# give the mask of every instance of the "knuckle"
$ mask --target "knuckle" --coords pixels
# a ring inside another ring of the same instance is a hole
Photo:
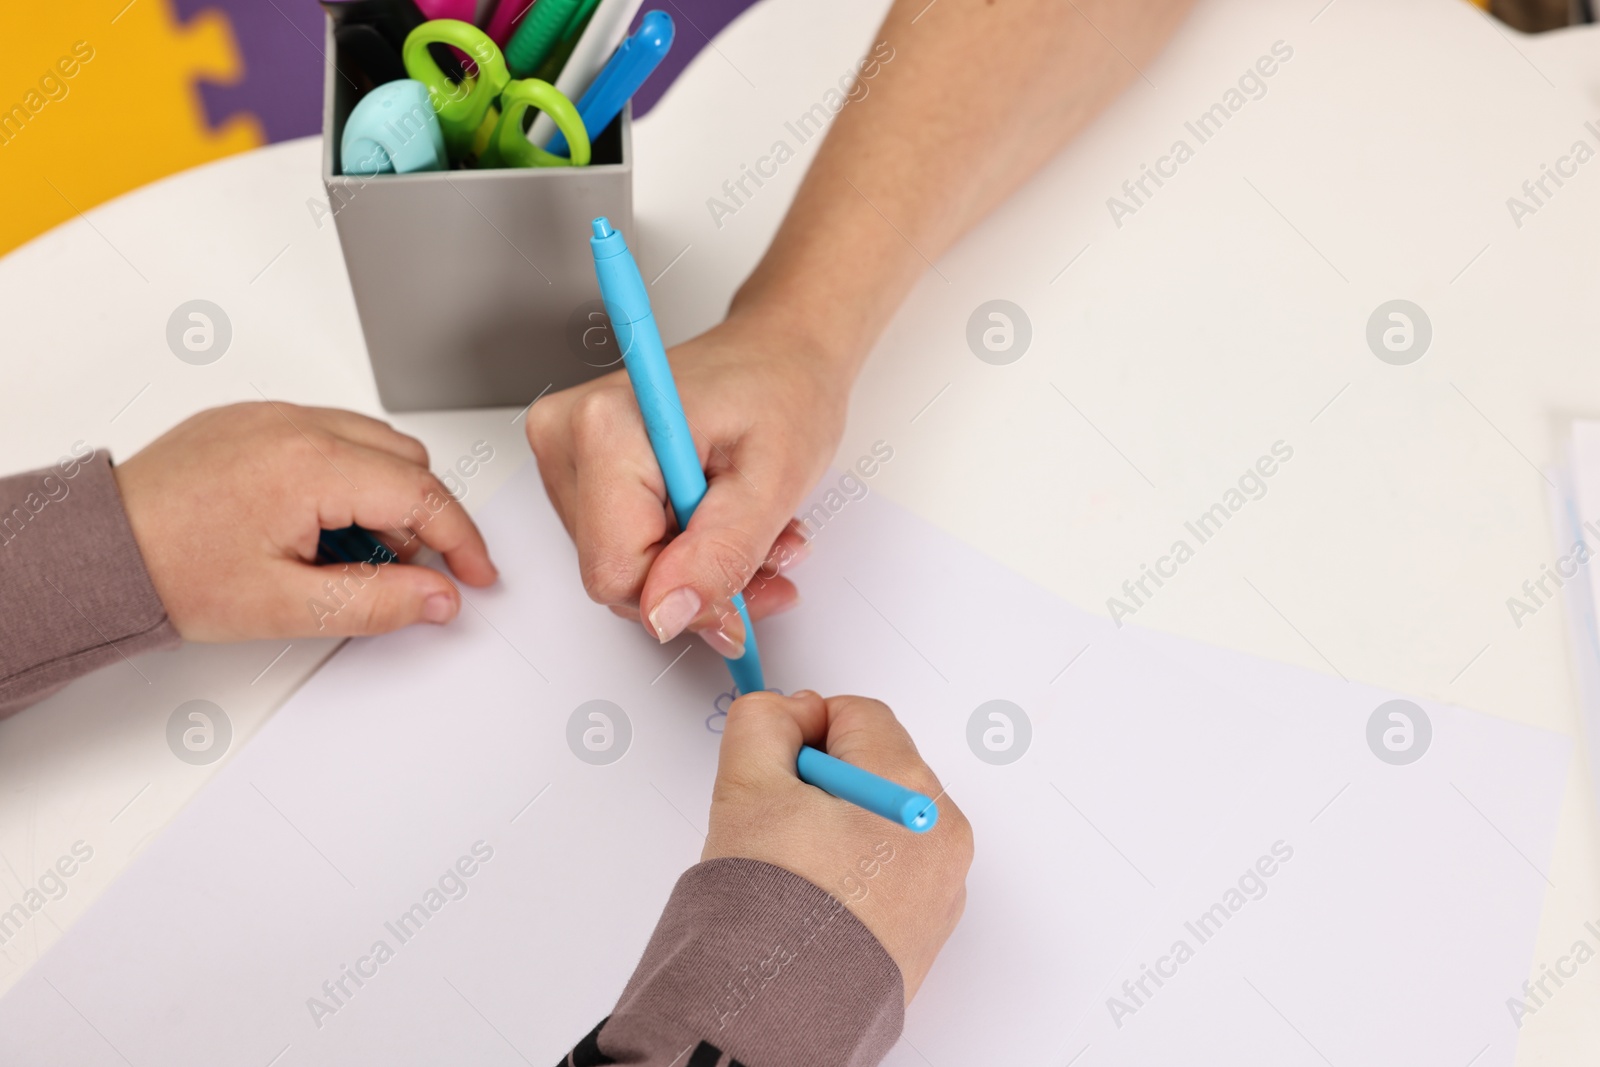
[[[829,702],[835,712],[844,713],[862,709],[872,716],[874,720],[881,716],[893,717],[893,712],[885,702],[869,697],[852,694],[842,694],[830,698]]]
[[[272,426],[280,439],[288,441],[297,440],[306,445],[313,445],[319,448],[325,448],[337,440],[336,436],[317,423],[302,421],[294,411],[282,410],[283,405],[275,405],[263,413],[263,421]],[[273,422],[265,422],[269,415]]]
[[[289,432],[275,432],[271,451],[282,458],[282,465],[278,469],[291,470],[296,478],[315,464],[322,464],[326,449],[320,457],[317,453],[318,444],[284,427]]]
[[[317,607],[312,609],[317,622],[318,631],[326,634],[341,635],[377,632],[378,620],[374,618],[374,593],[367,588],[369,581],[359,570],[348,565],[325,568],[325,577],[317,598]]]
[[[303,417],[303,411],[299,406],[282,401],[265,400],[254,406],[253,416],[263,425],[270,426],[282,436],[302,437],[305,432],[314,432],[318,429]]]
[[[315,427],[298,430],[290,429],[288,430],[307,442],[315,451],[319,458],[323,456],[330,457],[349,458],[351,454],[351,444],[331,431]]]
[[[699,552],[705,572],[716,582],[719,596],[729,597],[745,588],[761,558],[750,540],[739,535],[737,531],[719,531],[709,535],[702,541]]]
[[[372,579],[357,588],[350,605],[353,616],[353,623],[360,633],[386,633],[396,629],[409,621],[404,598],[395,595],[381,583],[381,579]]]
[[[605,605],[633,604],[637,600],[641,585],[632,561],[612,552],[600,552],[581,564],[581,577],[585,591],[594,602]]]
[[[418,500],[427,504],[431,512],[442,510],[453,500],[445,489],[438,477],[424,467],[418,469],[414,475],[415,482],[414,491]]]
[[[884,754],[884,773],[893,780],[903,783],[908,787],[931,798],[940,797],[941,820],[946,808],[952,807],[943,784],[933,770],[914,749],[902,749],[897,745],[894,750]]]
[[[356,596],[340,614],[346,615],[345,630],[357,634],[382,632],[385,612],[381,607],[373,603],[373,598]]]
[[[633,402],[630,394],[614,386],[606,385],[586,390],[573,404],[571,423],[572,441],[581,450],[587,451],[615,444],[625,423],[626,417],[632,413],[629,407]]]
[[[536,454],[542,454],[548,451],[556,437],[556,430],[559,422],[556,404],[535,402],[529,409],[525,421],[525,427],[530,445]]]
[[[783,714],[783,698],[766,690],[740,695],[729,708],[730,715],[736,710],[741,717],[754,718],[765,718]]]
[[[404,621],[397,610],[392,606],[377,604],[357,609],[354,621],[356,634],[384,634],[400,628]]]
[[[272,414],[270,404],[263,401],[242,401],[217,407],[201,413],[232,423],[265,422],[265,416]]]
[[[971,823],[957,806],[951,803],[946,812],[942,813],[949,823],[949,831],[946,835],[946,846],[964,870],[971,866],[975,853],[975,838]]]
[[[712,801],[713,805],[741,804],[751,797],[760,795],[765,785],[758,778],[750,774],[748,769],[742,766],[724,766],[720,767],[713,785]]]
[[[415,538],[427,525],[431,518],[429,511],[425,504],[420,499],[402,512],[394,516],[390,525],[397,530],[404,530],[410,537],[408,541]]]

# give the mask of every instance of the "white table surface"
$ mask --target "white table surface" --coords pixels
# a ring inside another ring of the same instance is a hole
[[[1504,602],[1554,556],[1540,468],[1560,453],[1563,417],[1600,414],[1594,303],[1600,162],[1589,164],[1518,230],[1503,203],[1600,117],[1600,36],[1583,30],[1523,39],[1454,0],[1205,1],[1168,51],[1093,128],[924,278],[862,376],[839,459],[846,464],[881,437],[897,451],[872,486],[1071,601],[1097,610],[1279,438],[1295,447],[1295,461],[1135,618],[1138,623],[1576,736],[1581,728],[1562,614],[1548,609],[1514,629]],[[332,223],[317,224],[319,142],[308,139],[261,149],[172,177],[101,206],[0,259],[4,335],[0,470],[46,465],[81,438],[124,457],[196,409],[262,395],[381,414]],[[105,669],[0,725],[0,908],[80,838],[96,856],[20,938],[0,950],[0,992],[12,985],[217,770],[176,761],[163,736],[173,707],[200,696],[227,710],[238,747],[336,646],[330,641],[278,641],[150,655]],[[657,308],[669,341],[710,326],[782,216],[811,149],[717,230],[703,202],[811,105],[870,41],[883,4],[770,0],[727,29],[636,132],[639,253]],[[1600,846],[1590,773],[1576,745],[1534,964],[1554,961],[1600,916]],[[1144,209],[1115,228],[1104,201],[1280,38],[1296,56]],[[390,421],[425,440],[438,470],[486,439],[497,455],[470,484],[466,507],[480,506],[529,456],[513,409],[396,415]],[[1518,1062],[1579,1064],[1600,1046],[1600,982],[1584,974],[1524,1025]],[[1362,338],[1372,308],[1398,295],[1419,302],[1433,319],[1433,349],[1409,368],[1380,364]],[[965,319],[981,300],[1015,300],[1034,322],[1030,352],[1008,367],[980,363],[965,346]],[[163,335],[172,308],[197,296],[221,304],[234,326],[231,350],[205,368],[175,360]]]

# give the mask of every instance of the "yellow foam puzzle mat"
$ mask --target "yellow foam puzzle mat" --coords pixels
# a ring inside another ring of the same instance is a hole
[[[0,20],[0,195],[7,208],[0,216],[0,254],[104,201],[166,175],[265,143],[260,122],[248,114],[235,115],[214,129],[208,124],[196,84],[201,79],[226,84],[238,81],[244,70],[229,18],[213,9],[181,22],[168,0],[89,0],[78,4],[8,4]]]

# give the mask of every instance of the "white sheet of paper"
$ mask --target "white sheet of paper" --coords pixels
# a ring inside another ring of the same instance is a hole
[[[915,1004],[891,1065],[1017,1062],[1146,1063],[1513,1063],[1516,1029],[1505,1004],[1528,974],[1569,749],[1565,738],[1425,701],[1433,738],[1421,760],[1392,766],[1368,749],[1367,719],[1392,693],[1108,622],[1065,604],[880,498],[841,492],[802,572],[804,604],[759,629],[769,685],[877,695],[895,707],[977,831],[968,913]],[[286,705],[0,1006],[0,1061],[9,1064],[512,1064],[553,1062],[614,1005],[676,877],[699,857],[729,680],[720,661],[692,638],[663,648],[583,597],[572,550],[529,463],[481,514],[504,578],[451,624],[350,643]],[[624,708],[633,736],[622,759],[599,767],[578,759],[565,740],[570,715],[596,698]],[[1014,701],[1032,724],[1030,747],[1013,764],[989,765],[968,748],[968,718],[991,699]],[[389,927],[475,847],[490,856],[403,941]],[[1275,846],[1282,860],[1203,941],[1188,929]],[[382,940],[393,955],[320,1020],[308,1004]],[[1193,955],[1135,1000],[1121,989],[1183,940]]]
[[[1555,552],[1550,564],[1536,575],[1530,574],[1527,585],[1507,600],[1507,610],[1523,622],[1544,611],[1560,592],[1564,599],[1585,740],[1590,767],[1600,766],[1600,630],[1600,584],[1592,573],[1600,552],[1600,539],[1593,530],[1600,529],[1600,421],[1573,420],[1565,464],[1550,472],[1559,486],[1549,492]],[[1596,801],[1600,803],[1600,780],[1595,780]]]

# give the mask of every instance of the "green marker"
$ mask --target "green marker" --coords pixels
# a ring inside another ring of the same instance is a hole
[[[585,0],[539,0],[518,27],[505,48],[504,55],[512,76],[519,79],[533,76],[562,38],[571,20],[583,5]]]

